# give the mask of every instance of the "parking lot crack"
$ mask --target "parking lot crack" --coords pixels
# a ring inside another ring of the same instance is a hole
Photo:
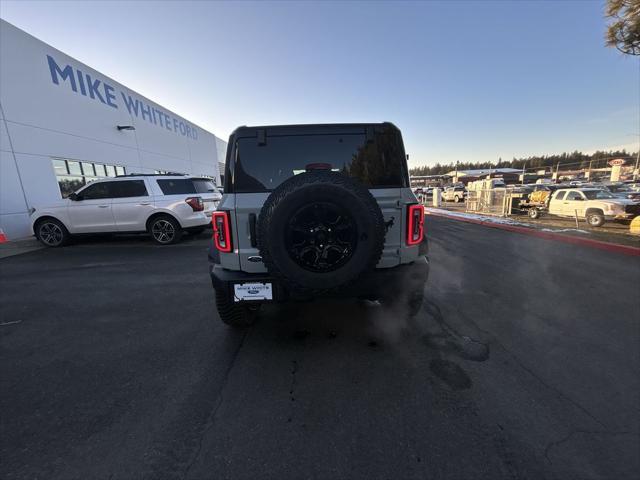
[[[196,450],[183,475],[183,479],[187,477],[189,472],[199,457],[202,449],[202,445],[204,438],[214,425],[217,412],[223,402],[224,396],[224,391],[227,385],[232,370],[248,335],[250,330],[245,330],[242,335],[237,347],[233,353],[231,360],[223,378],[218,395],[218,398],[207,419],[206,426],[199,438]]]
[[[289,393],[289,397],[291,405],[290,406],[290,413],[288,417],[287,422],[291,422],[293,418],[293,407],[295,400],[295,388],[297,384],[297,379],[296,375],[298,371],[298,363],[295,359],[290,363],[292,363],[291,374],[291,381]]]
[[[525,365],[523,363],[519,358],[498,341],[496,340],[497,344],[515,361],[517,365],[528,373],[544,386],[548,389],[554,392],[562,399],[566,401],[581,411],[599,425],[605,428],[608,427],[585,407],[580,404],[552,385],[551,385],[544,380],[531,369]]]
[[[549,442],[545,448],[544,453],[545,459],[551,464],[553,464],[549,456],[552,449],[556,448],[569,441],[576,435],[580,434],[594,436],[600,435],[609,436],[624,436],[622,435],[640,436],[640,433],[628,431],[604,431],[582,430],[577,429],[570,432],[562,438],[556,441]]]

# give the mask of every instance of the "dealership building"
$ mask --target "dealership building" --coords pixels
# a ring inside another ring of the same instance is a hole
[[[174,172],[211,177],[218,186],[227,143],[185,119],[0,19],[0,227],[9,240],[31,236],[29,213],[32,209],[62,203],[70,192],[97,178],[137,173],[155,173]]]

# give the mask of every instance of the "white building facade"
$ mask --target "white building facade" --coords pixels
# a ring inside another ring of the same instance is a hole
[[[0,226],[9,240],[31,236],[29,213],[31,209],[62,202],[71,191],[96,178],[136,173],[176,172],[211,177],[220,186],[220,163],[224,162],[226,142],[179,116],[4,21],[0,19]]]

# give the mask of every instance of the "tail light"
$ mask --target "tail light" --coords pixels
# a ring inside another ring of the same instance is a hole
[[[213,235],[215,246],[219,251],[227,253],[232,251],[232,244],[230,224],[230,215],[228,211],[215,211],[212,215],[212,221],[214,234]]]
[[[424,235],[424,206],[415,204],[408,206],[408,212],[407,245],[416,245],[422,242]]]
[[[185,198],[185,202],[190,205],[193,211],[195,212],[204,211],[204,203],[201,197],[190,197],[186,199]]]

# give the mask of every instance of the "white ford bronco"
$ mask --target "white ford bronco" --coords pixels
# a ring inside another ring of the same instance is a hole
[[[426,239],[424,235],[424,210],[411,190],[402,136],[398,128],[389,123],[375,124],[349,124],[240,127],[230,135],[226,159],[224,195],[213,217],[214,234],[209,254],[210,270],[219,315],[223,322],[233,326],[251,325],[262,303],[312,299],[321,296],[333,296],[377,299],[397,305],[406,302],[406,313],[412,315],[419,309],[429,270]]]

